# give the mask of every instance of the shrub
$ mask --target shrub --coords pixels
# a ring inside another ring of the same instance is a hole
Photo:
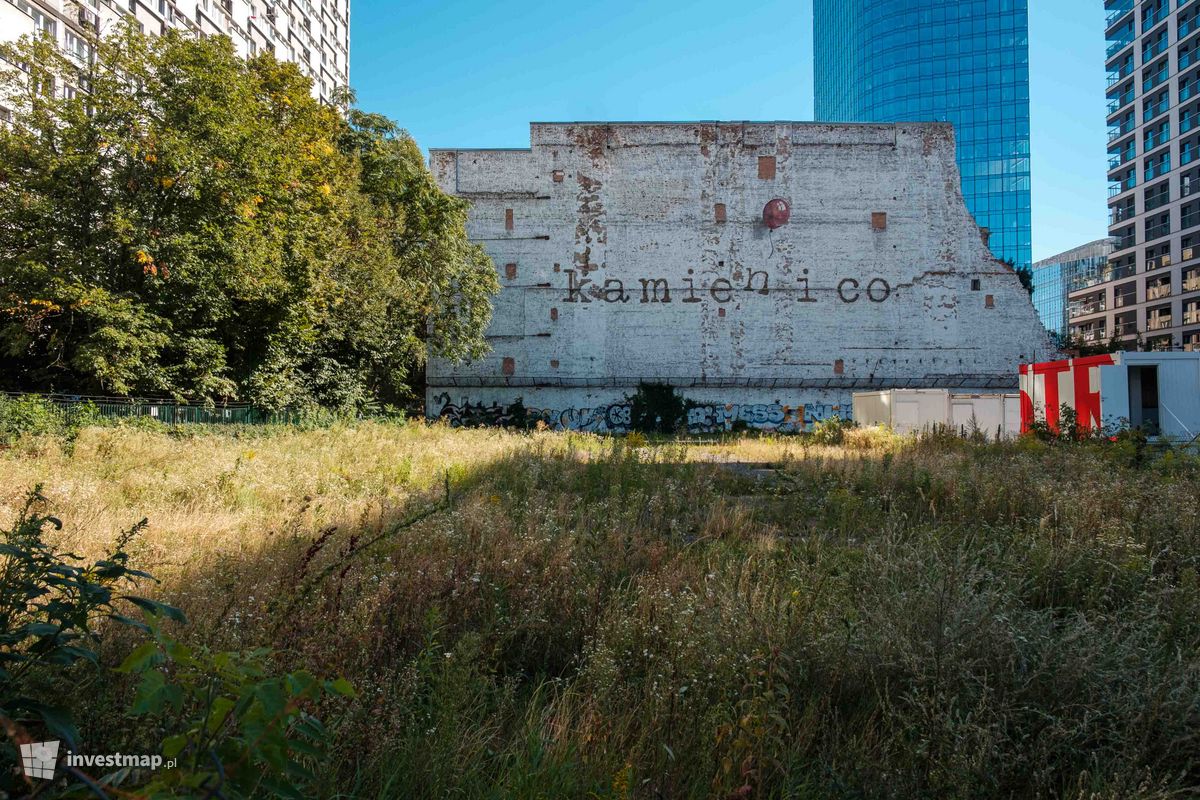
[[[662,384],[641,383],[635,395],[627,399],[631,407],[631,430],[646,433],[674,433],[687,427],[687,402],[673,387]]]
[[[816,443],[824,445],[839,445],[843,443],[847,432],[855,427],[855,423],[835,415],[827,419],[816,421],[811,436]]]
[[[45,527],[62,528],[59,519],[39,514],[37,509],[45,502],[40,485],[30,493],[16,522],[4,533],[0,548],[0,715],[19,722],[38,721],[54,734],[74,745],[79,738],[68,712],[50,700],[57,695],[53,680],[80,662],[99,663],[94,646],[98,624],[105,619],[128,625],[139,624],[117,612],[116,600],[124,600],[143,609],[182,618],[178,611],[148,599],[116,592],[149,574],[128,568],[125,547],[145,528],[144,520],[121,536],[109,557],[86,565],[77,557],[61,551],[46,541]]]

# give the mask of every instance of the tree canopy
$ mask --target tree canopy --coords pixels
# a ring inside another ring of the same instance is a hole
[[[240,59],[226,37],[197,38],[175,30],[150,38],[129,23],[94,42],[94,56],[82,62],[60,53],[50,40],[26,38],[0,48],[6,62],[21,66],[0,72],[0,104],[11,110],[10,123],[0,126],[0,389],[174,396],[194,401],[247,400],[271,409],[317,404],[345,408],[405,399],[428,354],[457,359],[480,356],[497,278],[487,254],[465,236],[466,203],[438,189],[414,141],[391,120],[344,105],[330,108],[311,97],[309,80],[293,65],[266,55]]]

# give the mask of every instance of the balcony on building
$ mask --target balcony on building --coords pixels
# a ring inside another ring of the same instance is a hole
[[[1200,8],[1194,7],[1181,13],[1178,20],[1176,41],[1182,44],[1186,38],[1200,29]],[[1180,4],[1182,8],[1186,4]]]
[[[1173,326],[1173,318],[1171,310],[1171,306],[1168,304],[1160,307],[1153,308],[1148,311],[1146,327],[1148,331],[1153,331],[1167,329]]]
[[[1164,212],[1151,215],[1146,217],[1144,223],[1144,234],[1146,242],[1151,242],[1168,235],[1172,232],[1171,226],[1170,211],[1164,211]]]
[[[1076,326],[1071,326],[1070,333],[1072,338],[1078,339],[1087,344],[1093,344],[1102,342],[1108,339],[1106,326],[1103,320]]]
[[[1171,4],[1170,0],[1150,0],[1147,2],[1143,2],[1141,9],[1142,20],[1141,31],[1144,34],[1151,30],[1153,27],[1166,18],[1170,11]]]
[[[1152,155],[1148,155],[1143,159],[1144,167],[1143,181],[1148,182],[1166,174],[1171,171],[1171,157],[1170,148],[1167,147]]]
[[[1130,105],[1136,98],[1136,94],[1134,82],[1131,75],[1126,81],[1110,88],[1107,93],[1108,100],[1107,115],[1110,118]]]
[[[1127,110],[1115,119],[1110,119],[1109,123],[1108,140],[1111,145],[1126,136],[1130,135],[1135,131],[1137,123],[1133,108]]]
[[[1194,268],[1183,272],[1182,277],[1182,292],[1200,291],[1200,268]]]
[[[1122,251],[1131,248],[1136,245],[1136,225],[1130,225],[1117,230],[1111,231],[1111,236],[1115,239],[1114,244],[1114,253]]]
[[[1122,176],[1111,174],[1115,171],[1120,169],[1136,158],[1136,140],[1131,138],[1117,148],[1110,149],[1109,154],[1110,158],[1109,163],[1109,180],[1119,180]]]
[[[1071,299],[1068,309],[1068,318],[1073,319],[1106,311],[1106,292],[1100,291],[1079,298]]]
[[[1132,311],[1121,314],[1119,314],[1114,318],[1113,331],[1113,335],[1119,338],[1129,336],[1136,336],[1138,333],[1136,311]]]
[[[1146,281],[1146,298],[1148,302],[1172,296],[1171,276],[1167,274],[1154,278],[1148,278]]]
[[[1127,15],[1131,13],[1135,5],[1134,0],[1106,0],[1105,7],[1107,14],[1105,27],[1108,32]]]
[[[1136,37],[1136,29],[1133,16],[1129,16],[1123,21],[1109,28],[1106,35],[1106,40],[1109,44],[1106,51],[1106,59],[1110,60],[1133,43]]]
[[[1123,308],[1137,305],[1137,286],[1136,282],[1131,282],[1115,287],[1114,292],[1114,308]]]
[[[1200,300],[1192,300],[1184,303],[1183,312],[1183,325],[1195,325],[1200,324]]]
[[[1142,118],[1144,123],[1148,123],[1160,116],[1168,112],[1171,106],[1170,93],[1169,86],[1159,91],[1155,92],[1153,96],[1144,100],[1143,105],[1143,114]]]

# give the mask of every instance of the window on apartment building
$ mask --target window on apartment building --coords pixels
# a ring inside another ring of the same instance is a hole
[[[1194,168],[1180,175],[1180,197],[1187,197],[1200,191],[1200,168]]]
[[[1191,105],[1181,108],[1179,119],[1179,133],[1181,136],[1189,132],[1200,128],[1200,102],[1193,102]]]
[[[1181,71],[1197,63],[1200,56],[1200,47],[1197,46],[1197,42],[1193,41],[1179,47],[1177,58],[1177,69]]]
[[[85,40],[70,31],[66,31],[64,39],[64,50],[71,56],[81,61],[87,61],[89,56],[89,46]]]
[[[1114,244],[1114,250],[1122,250],[1133,246],[1136,242],[1136,225],[1130,225],[1114,231],[1110,234],[1117,240]]]
[[[1143,148],[1144,152],[1149,152],[1169,142],[1170,136],[1170,119],[1166,118],[1159,122],[1149,127],[1144,131],[1143,142]]]
[[[1166,17],[1169,7],[1168,0],[1149,0],[1142,5],[1142,32],[1144,33]]]
[[[1182,340],[1184,351],[1193,352],[1200,350],[1200,331],[1187,331],[1183,335]]]
[[[1200,18],[1200,7],[1193,7],[1180,14],[1177,25],[1177,40],[1182,40],[1197,29],[1198,18]]]
[[[1183,292],[1200,291],[1200,268],[1193,268],[1183,271],[1181,287]]]
[[[1194,234],[1183,236],[1181,240],[1181,261],[1187,261],[1200,256],[1200,235]]]
[[[1147,122],[1166,112],[1170,107],[1170,92],[1169,88],[1164,88],[1159,92],[1143,101],[1143,121]]]
[[[1148,248],[1144,251],[1145,265],[1145,270],[1147,271],[1167,266],[1171,263],[1171,259],[1170,254],[1171,250],[1170,241]]]
[[[1148,157],[1144,160],[1144,180],[1149,181],[1166,174],[1171,170],[1171,160],[1169,149],[1156,155]]]
[[[1171,231],[1171,217],[1169,212],[1150,216],[1145,219],[1145,240],[1150,241],[1168,235]]]
[[[1120,308],[1135,305],[1137,301],[1137,282],[1129,282],[1115,287],[1114,292],[1114,308]]]
[[[1147,350],[1155,352],[1168,352],[1173,350],[1173,341],[1170,335],[1150,337],[1146,341]]]
[[[1159,61],[1143,69],[1143,84],[1142,82],[1143,92],[1149,92],[1166,81],[1170,75],[1170,63],[1168,58],[1164,57]]]
[[[1194,133],[1181,141],[1180,146],[1180,166],[1184,166],[1200,159],[1200,133]]]
[[[1136,271],[1136,253],[1130,253],[1127,255],[1110,259],[1105,269],[1105,280],[1116,280],[1133,275]]]
[[[1181,104],[1191,99],[1200,95],[1200,71],[1193,69],[1190,73],[1180,78],[1178,90],[1178,102]]]
[[[1191,300],[1185,302],[1183,306],[1183,315],[1182,324],[1187,325],[1191,325],[1200,324],[1200,300]]]
[[[1137,311],[1131,311],[1125,313],[1116,315],[1113,320],[1113,335],[1118,337],[1130,335],[1135,335],[1137,332]]]
[[[1144,207],[1147,212],[1167,204],[1170,200],[1170,180],[1166,180],[1148,187],[1144,191]],[[1123,207],[1125,212],[1120,219],[1114,221],[1121,221],[1134,215],[1134,201],[1132,197],[1127,199],[1118,206]]]
[[[1185,230],[1200,225],[1200,200],[1196,200],[1185,204],[1181,208],[1181,218],[1180,229]]]
[[[1145,282],[1146,288],[1146,299],[1148,302],[1171,296],[1171,277],[1169,273],[1151,278],[1147,278]]]
[[[1173,323],[1173,319],[1171,311],[1170,303],[1148,309],[1147,320],[1147,330],[1159,330],[1171,327]]]
[[[1144,39],[1142,47],[1142,63],[1146,63],[1158,55],[1166,51],[1168,44],[1168,29],[1165,27],[1152,35]]]
[[[56,36],[57,28],[57,24],[55,20],[48,16],[45,12],[26,3],[19,3],[18,7],[27,14],[32,17],[36,30],[48,34],[53,37]]]

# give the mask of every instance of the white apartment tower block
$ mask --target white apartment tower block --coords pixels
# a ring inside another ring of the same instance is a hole
[[[330,100],[338,89],[348,85],[349,61],[349,0],[0,0],[0,40],[9,41],[39,30],[51,33],[65,53],[82,60],[88,58],[87,30],[105,32],[120,17],[133,17],[144,32],[159,33],[171,27],[208,35],[219,34],[229,36],[240,55],[251,56],[270,50],[279,60],[294,62],[313,82],[313,94],[324,101]]]

